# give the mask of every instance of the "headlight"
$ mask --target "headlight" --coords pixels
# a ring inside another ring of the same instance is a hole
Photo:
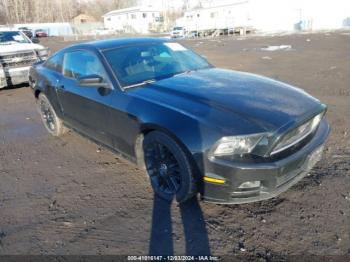
[[[210,155],[215,156],[240,155],[247,154],[252,152],[252,151],[259,143],[260,142],[264,140],[265,134],[253,134],[251,135],[239,136],[225,137],[218,141],[211,151]]]
[[[48,49],[39,49],[41,50],[37,50],[37,52],[38,56],[42,59],[46,59],[49,55],[49,53]]]

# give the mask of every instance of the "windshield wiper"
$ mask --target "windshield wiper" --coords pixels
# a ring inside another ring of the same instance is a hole
[[[189,74],[190,73],[196,71],[194,70],[188,70],[174,74],[174,76],[177,75]]]
[[[123,87],[125,89],[136,87],[137,87],[153,83],[157,81],[158,80],[152,79],[148,79],[150,80],[146,80],[139,83],[130,85]]]
[[[123,87],[125,89],[136,87],[137,87],[153,83],[157,81],[165,79],[170,78],[177,75],[189,74],[189,73],[198,71],[204,68],[199,68],[197,69],[192,69],[177,73],[173,73],[162,77],[160,77],[156,79],[151,79],[143,81],[139,83],[130,85]]]
[[[204,67],[206,68],[201,68],[191,69],[181,72],[173,74],[173,76],[187,74],[189,74],[193,72],[197,72],[197,71],[209,68],[211,67]]]

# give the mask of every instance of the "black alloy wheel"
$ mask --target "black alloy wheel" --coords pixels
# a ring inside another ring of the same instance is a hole
[[[174,156],[165,145],[161,144],[157,142],[154,142],[146,148],[145,156],[146,160],[146,164],[147,170],[151,180],[152,185],[157,188],[157,191],[161,191],[162,193],[167,194],[175,195],[180,188],[181,184],[180,168],[178,163]]]
[[[46,129],[51,135],[56,136],[60,136],[67,132],[67,128],[63,125],[63,121],[58,117],[54,109],[45,94],[41,93],[40,92],[37,102],[38,111],[39,111],[41,118]]]
[[[179,145],[171,138],[165,134],[157,131],[153,131],[145,137],[143,145],[145,166],[150,179],[150,182],[156,194],[164,199],[171,201],[175,197],[178,202],[183,202],[194,196],[196,192],[196,184],[194,178],[192,167],[190,164],[187,156]]]
[[[54,132],[56,129],[56,124],[54,115],[52,111],[51,110],[51,106],[45,100],[41,100],[40,102],[40,106],[41,116],[42,116],[45,127],[52,132]]]

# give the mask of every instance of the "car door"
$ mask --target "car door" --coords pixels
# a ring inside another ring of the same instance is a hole
[[[103,65],[97,55],[91,51],[87,50],[75,50],[64,53],[62,72],[63,76],[60,80],[57,87],[58,97],[62,108],[64,121],[70,126],[82,133],[94,139],[107,145],[112,145],[110,134],[108,134],[109,116],[108,108],[111,98],[112,85],[108,88],[104,87],[92,86],[87,87],[79,85],[79,78],[91,75],[98,75],[102,77],[106,83],[111,83]]]

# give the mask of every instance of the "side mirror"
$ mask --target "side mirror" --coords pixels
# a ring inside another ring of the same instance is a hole
[[[34,37],[31,39],[32,42],[36,44],[40,43],[40,40],[38,38]]]
[[[108,88],[109,86],[109,84],[105,82],[104,81],[103,77],[102,77],[98,75],[90,75],[86,76],[83,76],[78,79],[79,85],[83,87],[101,87]]]

